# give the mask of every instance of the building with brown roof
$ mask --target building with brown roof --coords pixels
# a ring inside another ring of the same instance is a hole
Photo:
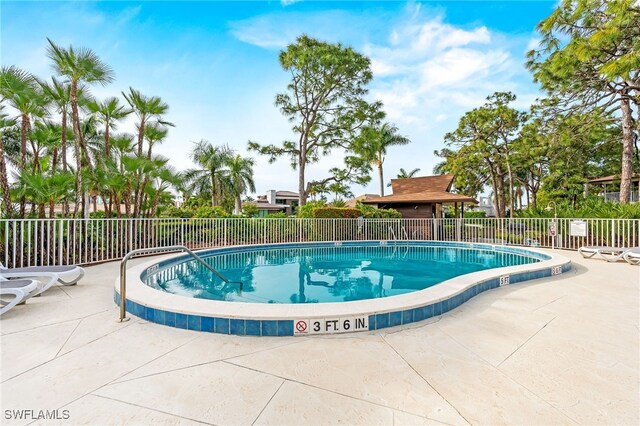
[[[597,185],[599,188],[598,195],[608,202],[615,202],[619,201],[620,194],[619,189],[621,180],[619,175],[612,175],[608,176],[591,179],[587,182],[584,189],[585,197],[590,192],[589,185]],[[636,173],[631,177],[631,185],[630,202],[638,202],[640,199],[640,174]]]
[[[379,208],[392,208],[398,210],[404,218],[442,218],[442,205],[447,204],[453,204],[457,215],[464,216],[464,203],[478,204],[478,201],[471,197],[451,192],[454,175],[448,175],[429,176],[400,179],[391,179],[392,195],[361,200],[363,203],[375,205]]]

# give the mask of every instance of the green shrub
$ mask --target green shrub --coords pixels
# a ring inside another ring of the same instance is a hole
[[[486,218],[486,212],[482,211],[465,211],[464,213],[464,217],[467,218]]]
[[[361,216],[365,218],[402,218],[401,213],[394,209],[380,209],[368,204],[364,204],[359,201],[356,204],[356,208],[361,212]]]
[[[242,207],[242,215],[249,218],[253,217],[257,217],[259,211],[255,203],[244,203]]]
[[[321,207],[326,207],[327,205],[325,201],[320,200],[318,201],[309,201],[304,205],[298,207],[297,212],[297,216],[301,218],[313,218],[313,209]]]
[[[574,206],[570,202],[564,201],[558,201],[554,210],[553,205],[548,209],[546,204],[540,205],[536,208],[528,208],[518,213],[518,217],[529,218],[547,217],[548,218],[553,217],[556,212],[559,218],[609,218],[632,219],[640,219],[640,203],[630,204],[622,204],[614,202],[607,202],[599,197],[593,196],[582,200]]]
[[[268,215],[266,218],[269,219],[288,218],[289,217],[286,213],[282,212],[276,212]]]
[[[362,216],[361,211],[355,208],[335,207],[315,207],[312,212],[314,218],[357,218]]]
[[[220,207],[202,206],[195,210],[193,217],[196,218],[227,218],[231,216],[224,210]]]

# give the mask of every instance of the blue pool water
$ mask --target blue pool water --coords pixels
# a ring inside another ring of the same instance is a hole
[[[412,245],[390,246],[371,245],[354,247],[303,247],[255,250],[216,254],[205,257],[205,261],[219,271],[230,280],[243,282],[242,292],[237,284],[223,282],[195,260],[188,260],[164,266],[153,272],[143,275],[144,282],[151,287],[172,293],[192,297],[217,300],[284,304],[306,303],[341,302],[386,297],[408,293],[424,289],[454,277],[482,270],[538,262],[537,258],[509,252],[464,248]]]

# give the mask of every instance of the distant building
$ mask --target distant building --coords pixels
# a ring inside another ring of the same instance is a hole
[[[258,210],[258,217],[265,217],[272,213],[283,212],[288,215],[292,215],[299,204],[299,197],[298,193],[290,191],[283,191],[269,190],[266,195],[257,196],[257,199],[255,203]]]
[[[393,194],[387,196],[365,199],[362,203],[375,205],[379,208],[392,208],[398,210],[404,218],[443,218],[442,204],[453,204],[457,216],[464,217],[464,203],[478,204],[478,201],[471,197],[450,192],[453,184],[454,175],[439,175],[400,179],[391,179]]]
[[[585,185],[585,190],[584,188],[585,197],[590,192],[589,185],[593,186],[594,185],[598,187],[598,195],[606,201],[611,202],[618,202],[620,195],[619,189],[620,183],[620,176],[613,175],[609,176],[601,177],[589,180]],[[640,199],[640,174],[633,174],[631,181],[631,187],[630,202],[638,202]]]
[[[488,196],[482,196],[480,197],[479,198],[479,203],[476,207],[477,211],[482,211],[485,213],[486,217],[494,217],[496,216],[495,212],[495,208],[492,201],[492,197]]]
[[[351,208],[355,207],[358,201],[362,201],[367,200],[374,198],[378,198],[381,196],[377,194],[364,194],[351,199],[350,199],[346,201],[346,206]]]

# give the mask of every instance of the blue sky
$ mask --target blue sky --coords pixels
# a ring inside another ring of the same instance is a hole
[[[443,147],[443,134],[454,129],[463,112],[480,105],[494,91],[512,91],[518,95],[517,107],[526,108],[540,94],[524,67],[526,51],[536,44],[535,25],[553,10],[555,2],[543,1],[337,2],[284,1],[252,2],[150,2],[17,2],[1,1],[1,65],[16,65],[43,78],[52,74],[45,53],[47,36],[61,45],[88,46],[115,70],[117,81],[106,87],[94,87],[92,93],[97,97],[116,96],[131,86],[146,94],[161,96],[171,107],[167,118],[177,125],[157,152],[171,158],[171,163],[180,170],[191,166],[188,156],[193,141],[205,139],[217,144],[226,143],[244,155],[248,140],[275,144],[291,136],[289,125],[273,105],[275,94],[285,90],[289,76],[279,67],[277,55],[302,32],[326,41],[348,44],[371,58],[375,78],[370,86],[370,99],[383,100],[388,117],[413,143],[408,146],[391,148],[385,164],[385,178],[395,177],[400,167],[407,169],[419,167],[423,175],[430,174],[437,161],[432,152]],[[269,165],[266,158],[251,154],[256,160],[255,176],[258,194],[270,189],[297,190],[297,175],[285,159]],[[334,154],[309,170],[309,178],[320,178],[342,158]],[[353,193],[378,192],[375,177],[367,187],[352,187]],[[118,130],[134,132],[132,120],[123,123]]]

